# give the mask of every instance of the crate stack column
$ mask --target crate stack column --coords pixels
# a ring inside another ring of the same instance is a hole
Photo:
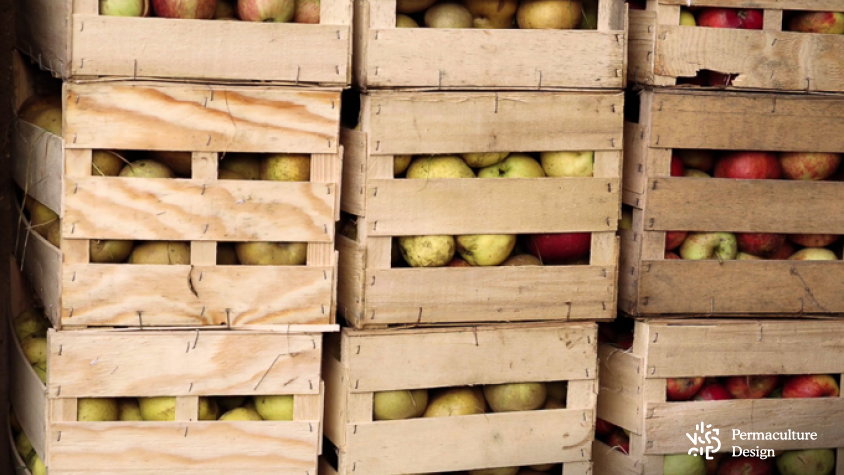
[[[12,342],[12,411],[17,421],[16,438],[30,440],[33,449],[19,455],[18,472],[27,473],[40,461],[50,473],[89,471],[100,473],[315,473],[322,448],[323,385],[321,370],[324,332],[335,332],[337,261],[333,235],[339,214],[342,149],[339,138],[340,96],[351,80],[352,0],[322,0],[318,24],[296,25],[283,23],[107,16],[95,0],[18,2],[18,56],[14,69],[17,118],[14,132],[13,173],[21,210],[16,255],[12,267],[15,318],[33,309],[35,335],[24,334],[23,318],[5,322],[21,337]],[[131,400],[158,397],[170,416],[155,419],[142,410],[145,420],[79,419],[90,399]],[[173,242],[165,259],[142,264],[120,259],[105,263],[91,256],[94,243],[115,240]],[[297,262],[244,262],[225,250],[237,243],[303,243]],[[93,165],[102,150],[117,153],[124,167],[140,167],[138,160],[154,159],[170,167],[172,178],[114,176]],[[276,154],[306,155],[309,160],[296,177],[258,179],[262,161]],[[276,412],[261,410],[263,420],[216,420],[223,412],[251,401]],[[249,172],[232,173],[225,161],[249,162]],[[44,361],[34,362],[34,338],[46,346]],[[54,216],[46,223],[37,222],[45,212]]]

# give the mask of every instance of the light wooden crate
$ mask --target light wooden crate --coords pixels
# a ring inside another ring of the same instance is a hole
[[[260,22],[116,17],[99,15],[98,0],[20,0],[15,2],[17,6],[17,47],[59,77],[66,78],[112,76],[127,78],[151,78],[240,81],[269,81],[293,84],[316,84],[346,86],[350,83],[352,0],[322,0],[320,10],[321,23],[317,25],[266,23]]]
[[[488,89],[529,89],[592,88],[619,89],[624,87],[626,60],[626,7],[623,0],[599,0],[598,30],[476,29],[396,28],[396,0],[362,0],[355,3],[354,80],[361,88]]]
[[[844,212],[844,183],[832,181],[816,182],[789,180],[739,180],[704,178],[669,177],[672,149],[751,150],[767,151],[844,152],[844,97],[838,96],[648,90],[640,93],[639,121],[625,124],[624,202],[634,207],[632,229],[621,231],[623,252],[621,259],[619,309],[633,315],[787,315],[834,314],[844,312],[844,299],[838,283],[844,280],[844,261],[693,261],[664,259],[665,231],[677,230],[704,231],[844,234],[844,225],[838,217]]]
[[[618,243],[615,232],[619,215],[623,97],[621,93],[521,92],[374,92],[362,98],[361,126],[354,130],[344,129],[342,139],[346,151],[341,209],[357,217],[357,241],[338,234],[337,241],[341,263],[337,305],[349,324],[359,328],[378,325],[537,320],[611,319],[615,317]],[[545,232],[592,232],[590,265],[569,266],[390,268],[391,245],[394,236],[428,234],[540,233]],[[537,152],[557,150],[595,150],[594,178],[393,179],[393,155],[507,151]]]
[[[647,10],[630,10],[629,56],[628,81],[650,85],[663,86],[676,85],[678,78],[693,77],[702,69],[739,75],[732,81],[732,87],[741,88],[792,91],[844,91],[844,70],[841,66],[841,52],[844,47],[844,38],[840,35],[803,33],[783,31],[783,10],[812,11],[844,11],[844,0],[647,0]],[[727,29],[685,26],[680,25],[680,6],[743,8],[764,9],[764,30]]]
[[[687,453],[691,447],[686,434],[694,432],[697,424],[703,422],[719,429],[722,451],[730,452],[733,445],[779,451],[815,448],[838,448],[838,475],[844,474],[844,430],[837,415],[844,413],[844,397],[805,399],[761,399],[666,402],[666,378],[709,376],[842,373],[844,359],[839,349],[844,342],[844,321],[725,320],[641,320],[636,322],[632,349],[628,351],[606,344],[599,345],[600,387],[598,399],[598,417],[630,431],[630,455],[625,454],[596,440],[593,452],[596,473],[612,475],[629,474],[662,475],[663,455]],[[777,432],[791,429],[797,432],[818,432],[818,441],[733,441],[731,432],[734,428],[749,432]]]
[[[142,331],[98,330],[58,331],[48,330],[47,385],[43,384],[29,364],[16,338],[10,343],[11,389],[10,399],[20,424],[51,473],[177,473],[181,474],[220,473],[314,474],[322,442],[323,385],[321,381],[321,333],[284,334],[277,332],[199,331]],[[176,420],[172,422],[77,422],[77,399],[89,397],[147,397],[152,396],[176,396]],[[197,421],[199,396],[246,396],[294,394],[294,421]],[[20,288],[20,274],[13,273],[13,314],[19,314],[27,305]]]
[[[66,82],[64,86],[64,137],[59,137],[19,119],[14,132],[14,178],[20,188],[56,212],[62,219],[61,251],[35,234],[19,240],[19,253],[25,271],[37,291],[54,326],[172,326],[283,327],[333,325],[337,254],[334,250],[334,226],[339,214],[339,184],[343,151],[338,143],[340,91],[270,87],[220,86],[148,82]],[[89,176],[93,149],[189,151],[193,153],[191,179],[153,179]],[[225,152],[311,153],[311,182],[217,180],[218,161]],[[89,240],[93,239],[179,240],[191,242],[191,265],[90,264]],[[216,245],[225,241],[296,241],[309,243],[306,266],[216,266]]]
[[[337,449],[338,465],[325,473],[349,474],[353,473],[384,474],[434,472],[563,462],[565,474],[591,474],[590,450],[594,434],[594,410],[596,398],[596,325],[592,323],[548,323],[454,328],[388,330],[345,330],[327,336],[323,371],[326,387],[325,434]],[[378,391],[537,381],[569,381],[566,409],[558,409],[388,421],[373,421],[373,394]]]

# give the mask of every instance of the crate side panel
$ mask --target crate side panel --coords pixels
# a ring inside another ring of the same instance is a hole
[[[642,418],[641,407],[643,402],[641,381],[643,377],[644,366],[642,358],[629,352],[607,345],[600,345],[598,352],[599,364],[599,376],[600,387],[598,392],[597,409],[597,416],[605,420],[638,434],[641,434],[641,422]]]
[[[644,473],[643,468],[639,464],[636,457],[625,454],[618,449],[609,446],[599,441],[594,441],[592,449],[593,465],[594,473],[602,475],[641,475]]]
[[[58,214],[61,213],[62,174],[64,169],[64,151],[63,142],[60,137],[22,120],[15,121],[12,157],[12,176],[19,187],[28,195],[34,198]]]
[[[20,50],[28,55],[43,67],[49,69],[55,75],[65,76],[70,69],[70,62],[68,42],[71,36],[69,20],[71,13],[72,1],[40,0],[22,0],[14,2],[16,7],[17,45]]]
[[[17,254],[22,272],[26,275],[34,293],[39,299],[44,308],[44,312],[55,328],[61,328],[60,317],[61,313],[62,285],[61,279],[63,256],[61,251],[36,232],[25,230],[20,231],[17,245],[18,249]]]

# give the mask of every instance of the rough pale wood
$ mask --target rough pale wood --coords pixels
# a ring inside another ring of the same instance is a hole
[[[64,166],[63,143],[61,138],[45,130],[21,120],[15,121],[12,156],[13,177],[18,186],[27,194],[40,202],[58,214],[61,212],[62,173]]]
[[[598,351],[600,367],[600,385],[597,401],[597,412],[600,418],[636,433],[642,433],[642,413],[643,405],[641,380],[644,375],[644,367],[643,358],[608,345],[600,345]]]
[[[365,270],[364,257],[365,250],[356,242],[339,234],[336,238],[336,245],[339,251],[337,300],[338,312],[343,316],[354,326],[359,326],[353,323],[360,320],[363,316],[363,303]]]
[[[44,385],[40,380],[24,354],[20,344],[14,336],[14,331],[10,329],[7,343],[9,347],[9,371],[8,375],[12,389],[9,396],[13,411],[19,422],[22,429],[30,440],[34,448],[42,459],[45,455],[47,418],[47,398]]]
[[[619,450],[611,447],[600,441],[594,441],[592,448],[594,473],[604,475],[640,475],[643,473],[641,468],[633,457],[628,456]]]
[[[365,215],[366,198],[365,193],[368,159],[366,144],[367,134],[344,127],[341,131],[341,142],[345,150],[342,180],[342,194],[341,205],[343,210],[359,216]]]
[[[43,67],[53,71],[55,75],[64,76],[69,75],[70,65],[69,39],[70,35],[68,21],[71,16],[71,2],[67,1],[57,2],[53,0],[34,0],[16,2],[16,19],[17,45],[20,50],[28,55],[36,62]]]
[[[31,231],[24,230],[19,236],[17,256],[20,261],[20,267],[31,283],[33,291],[43,305],[45,314],[55,328],[61,328],[61,285],[62,253],[39,234]]]

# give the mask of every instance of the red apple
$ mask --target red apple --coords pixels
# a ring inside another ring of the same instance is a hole
[[[697,22],[698,26],[718,28],[739,28],[743,20],[739,16],[739,10],[727,8],[705,8],[698,13]]]
[[[610,435],[613,431],[615,427],[614,425],[601,418],[596,418],[596,435],[600,437],[604,437]]]
[[[725,387],[732,396],[737,399],[755,399],[764,398],[774,390],[779,381],[778,375],[755,375],[753,376],[735,376],[727,378],[725,382]]]
[[[448,263],[447,267],[471,267],[471,264],[459,257],[455,257]]]
[[[719,383],[709,383],[704,385],[694,398],[694,400],[701,400],[705,401],[733,399],[733,397],[725,387]]]
[[[687,168],[691,168],[706,172],[710,172],[715,162],[713,152],[706,150],[695,150],[689,149],[687,150],[675,150],[676,155],[680,157],[684,166]]]
[[[674,155],[671,159],[670,168],[670,176],[677,177],[684,176],[685,168],[682,159],[678,156]]]
[[[688,231],[666,231],[666,237],[665,250],[669,251],[677,248],[681,245],[688,235]]]
[[[794,15],[789,22],[789,31],[829,34],[840,34],[844,33],[844,12],[801,12]]]
[[[634,336],[632,332],[631,332],[620,335],[615,341],[615,345],[621,349],[625,350],[629,350],[633,347]]]
[[[622,428],[617,428],[608,436],[607,443],[612,447],[618,449],[625,454],[629,454],[629,437]]]
[[[789,179],[802,180],[824,180],[833,176],[841,163],[842,155],[835,153],[781,153],[779,157],[784,176]]]
[[[591,233],[556,233],[552,234],[537,234],[528,236],[527,241],[527,245],[529,252],[537,257],[545,264],[556,264],[565,263],[586,256],[590,250],[591,246]]]
[[[818,375],[799,375],[788,378],[783,386],[782,393],[782,398],[807,398],[830,397],[839,397],[839,386],[837,381],[833,376],[826,374],[820,374]]]
[[[237,5],[238,15],[241,20],[248,21],[275,22],[289,22],[293,19],[296,7],[295,0],[238,0]]]
[[[792,255],[793,255],[796,249],[790,241],[786,241],[778,250],[769,256],[769,259],[774,260],[786,260]]]
[[[740,19],[740,24],[739,28],[744,29],[752,29],[761,30],[763,27],[763,10],[759,9],[743,9],[739,11],[738,15]]]
[[[669,260],[682,259],[678,254],[672,251],[666,251],[664,257],[664,259]]]
[[[793,234],[788,236],[788,239],[794,243],[806,247],[826,247],[836,242],[840,237],[840,235],[830,234]]]
[[[776,154],[764,152],[734,152],[723,155],[716,164],[714,173],[714,177],[723,178],[754,179],[779,179],[782,175],[782,169]]]
[[[717,475],[774,475],[774,464],[773,459],[769,459],[763,460],[758,458],[744,457],[731,457],[725,459],[717,471]]]
[[[312,24],[319,24],[320,20],[320,0],[296,0],[296,7],[293,22],[297,23]]]
[[[683,401],[692,399],[694,397],[704,384],[705,378],[701,377],[696,377],[692,378],[667,378],[667,399],[673,401]]]
[[[217,0],[152,0],[153,9],[157,16],[167,18],[190,19],[211,19],[215,16]]]
[[[736,233],[739,250],[746,253],[761,257],[767,257],[777,252],[781,246],[785,243],[786,239],[785,235],[781,234],[765,233]]]

